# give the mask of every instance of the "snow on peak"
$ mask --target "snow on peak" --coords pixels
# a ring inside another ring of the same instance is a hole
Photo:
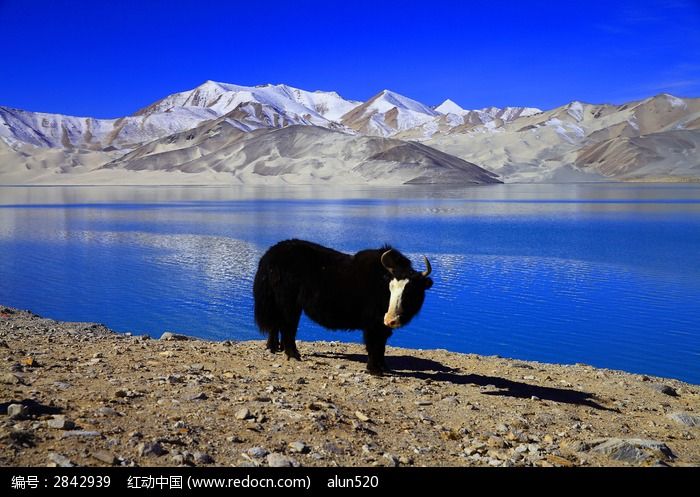
[[[239,85],[211,80],[207,80],[192,89],[168,95],[130,116],[115,120],[105,120],[13,111],[9,108],[0,113],[0,137],[50,147],[73,146],[129,148],[140,143],[197,126],[202,122],[222,117],[248,129],[294,125],[310,125],[380,136],[391,136],[403,131],[421,127],[424,136],[466,124],[482,124],[497,119],[508,121],[524,115],[530,115],[540,110],[520,107],[508,108],[489,107],[481,111],[467,111],[448,98],[435,109],[386,88],[365,102],[347,100],[334,91],[307,91],[284,84]]]
[[[541,109],[537,108],[525,107],[521,107],[522,110],[520,114],[520,117],[525,117],[541,113],[543,112]]]
[[[362,133],[381,136],[390,136],[399,131],[405,130],[419,126],[441,115],[436,111],[421,103],[389,90],[383,90],[369,100],[354,108],[343,116],[341,122],[346,126]]]
[[[666,93],[662,95],[668,101],[672,108],[673,107],[679,108],[683,108],[687,107],[686,103],[681,99],[670,94]]]
[[[540,109],[528,107],[512,107],[508,106],[503,108],[492,106],[490,107],[486,107],[477,111],[492,118],[498,118],[504,121],[511,121],[520,117],[525,117],[543,112]]]
[[[411,111],[432,116],[438,115],[438,113],[424,104],[389,90],[384,89],[372,99],[374,101],[372,107],[381,112],[385,112],[389,110],[393,107],[400,109]]]
[[[572,101],[568,106],[567,113],[572,117],[578,122],[582,121],[583,117],[583,104],[579,101]]]
[[[452,114],[461,115],[467,111],[450,99],[447,99],[434,109],[441,114]]]
[[[165,111],[173,107],[204,107],[209,108],[221,115],[227,114],[244,102],[251,102],[268,106],[283,114],[291,113],[296,116],[310,116],[312,124],[325,125],[330,121],[338,120],[341,116],[361,103],[344,99],[335,92],[327,92],[319,91],[311,92],[292,87],[284,84],[267,84],[252,86],[238,85],[207,80],[202,84],[191,90],[171,95],[142,110],[137,114],[146,114]]]

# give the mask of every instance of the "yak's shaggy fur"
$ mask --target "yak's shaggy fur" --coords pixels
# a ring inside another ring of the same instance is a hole
[[[255,319],[260,331],[268,335],[267,348],[274,352],[284,350],[288,358],[301,359],[294,340],[302,311],[315,322],[329,329],[338,330],[362,329],[368,354],[368,370],[375,375],[387,370],[384,357],[386,342],[393,331],[384,324],[384,316],[388,309],[390,297],[389,282],[393,279],[401,280],[408,279],[402,298],[401,326],[406,325],[420,311],[426,291],[432,284],[432,280],[411,267],[411,262],[399,252],[387,246],[377,249],[363,250],[351,256],[311,242],[293,239],[280,242],[269,249],[261,258],[254,282]]]

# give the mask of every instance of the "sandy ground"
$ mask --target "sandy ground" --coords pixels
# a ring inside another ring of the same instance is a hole
[[[375,378],[365,372],[366,355],[361,345],[326,342],[299,342],[303,362],[289,361],[265,351],[262,342],[213,342],[191,339],[150,339],[115,333],[98,324],[57,322],[0,305],[0,466],[122,465],[127,466],[541,466],[700,465],[700,387],[676,381],[595,368],[585,365],[565,366],[431,350],[388,349],[387,357],[394,374]]]

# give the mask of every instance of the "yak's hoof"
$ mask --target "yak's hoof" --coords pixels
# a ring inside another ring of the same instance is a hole
[[[384,372],[384,369],[380,367],[376,366],[370,366],[368,365],[367,369],[368,373],[374,376],[383,376]]]
[[[294,359],[298,361],[301,361],[301,356],[299,352],[298,351],[294,351],[290,352],[285,351],[285,352],[287,356],[287,360]]]
[[[377,376],[382,376],[385,374],[391,374],[392,370],[384,363],[378,365],[374,364],[367,364],[367,371],[371,374]]]

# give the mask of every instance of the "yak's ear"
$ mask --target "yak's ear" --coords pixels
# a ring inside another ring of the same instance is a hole
[[[423,283],[425,290],[426,290],[430,289],[433,285],[433,281],[431,278],[427,277],[423,279]]]

